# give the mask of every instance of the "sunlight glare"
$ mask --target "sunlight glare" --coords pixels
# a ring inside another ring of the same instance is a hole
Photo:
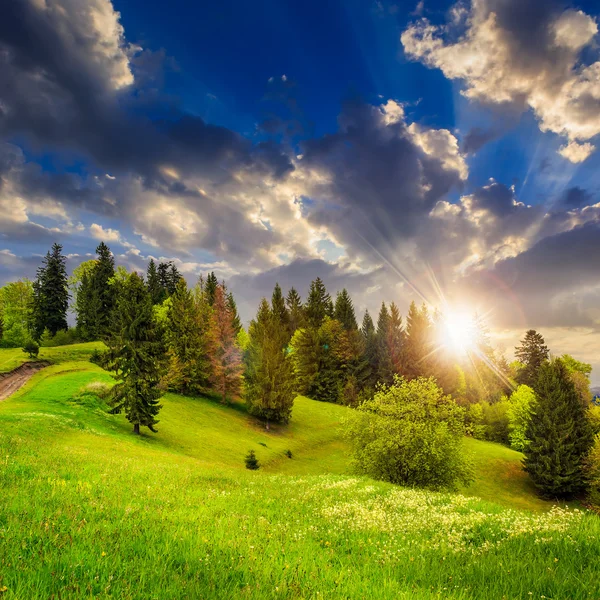
[[[465,354],[469,351],[475,349],[476,343],[476,330],[474,317],[465,311],[449,311],[445,316],[442,330],[444,339],[442,341],[443,345],[455,352],[461,354]]]

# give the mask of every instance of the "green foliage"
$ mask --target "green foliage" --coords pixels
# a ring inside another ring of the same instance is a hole
[[[333,306],[330,295],[327,292],[323,281],[318,277],[311,283],[309,293],[305,307],[305,313],[308,326],[312,328],[317,329],[321,326],[326,316],[332,317],[333,313]]]
[[[579,492],[584,486],[582,462],[592,443],[592,433],[586,415],[568,371],[560,359],[541,364],[535,386],[536,404],[525,436],[531,441],[525,451],[524,466],[541,494],[550,497],[564,497]]]
[[[521,385],[510,395],[510,404],[508,408],[509,430],[509,438],[511,447],[516,450],[522,452],[527,448],[529,441],[526,436],[527,429],[535,406],[535,393],[529,386]]]
[[[291,450],[289,449],[288,448],[285,452],[286,457],[290,459],[293,458],[293,454]]]
[[[232,316],[232,323],[234,331],[236,336],[242,331],[242,326],[240,318],[238,312],[236,303],[233,295],[230,291],[227,295],[227,304]]]
[[[40,350],[39,345],[34,341],[30,339],[25,344],[22,350],[28,354],[29,358],[37,358]]]
[[[288,334],[286,342],[291,338],[291,334],[289,332],[289,315],[285,300],[283,296],[281,288],[278,283],[276,283],[273,292],[271,302],[271,310],[274,318],[285,330]]]
[[[39,340],[46,328],[54,335],[61,330],[66,330],[68,326],[66,317],[69,303],[68,278],[66,272],[66,259],[62,252],[62,245],[55,243],[45,256],[42,266],[38,267],[36,279],[33,285],[32,320],[32,334],[34,338]]]
[[[157,305],[162,303],[166,296],[166,292],[161,285],[161,284],[156,264],[152,258],[148,265],[146,276],[146,283],[151,299],[153,305]]]
[[[53,337],[50,333],[48,329],[45,330],[40,340],[40,347],[56,347],[79,343],[82,341],[76,328],[70,328],[67,330],[58,331]]]
[[[270,308],[267,302],[264,298],[261,303],[256,317],[249,326],[249,342],[245,358],[246,366],[245,376],[246,390],[246,400],[250,414],[265,420],[268,429],[270,422],[287,423],[290,418],[294,401],[296,384],[292,359],[288,352],[289,330],[286,323],[281,321],[274,309]]]
[[[519,362],[523,365],[516,375],[518,383],[527,385],[533,388],[538,376],[541,365],[549,359],[549,351],[542,335],[534,330],[528,330],[525,335],[524,339],[521,341],[521,345],[515,348],[515,355]]]
[[[113,322],[110,334],[107,339],[108,351],[106,355],[105,368],[115,373],[116,385],[112,388],[110,400],[111,412],[115,414],[125,412],[126,417],[134,426],[134,433],[140,433],[140,426],[145,426],[155,433],[156,417],[161,407],[158,401],[163,392],[158,387],[163,373],[165,349],[162,331],[154,320],[151,298],[143,281],[136,273],[132,273],[120,287],[113,315]]]
[[[596,509],[600,510],[600,433],[595,436],[593,444],[587,456],[586,456],[584,464],[585,474],[588,486],[589,501]]]
[[[188,288],[184,278],[179,278],[175,291],[165,303],[167,307],[166,324],[166,339],[169,350],[169,371],[167,377],[169,388],[188,394],[199,394],[206,391],[209,386],[210,370],[210,360],[208,354],[208,338],[209,308],[203,295],[195,297]],[[155,314],[161,310],[155,305],[154,310]]]
[[[455,488],[458,483],[468,481],[471,476],[471,470],[463,449],[464,423],[464,412],[449,396],[445,396],[433,379],[419,378],[410,382],[396,376],[392,386],[381,386],[372,400],[368,400],[358,407],[354,416],[348,419],[345,434],[354,447],[354,460],[357,471],[374,478],[404,485],[417,485],[436,489],[445,488]]]
[[[206,281],[204,285],[204,290],[203,290],[206,295],[207,300],[209,305],[213,306],[215,299],[216,290],[218,285],[218,281],[216,276],[214,272],[208,274]]]
[[[257,470],[260,468],[260,464],[255,454],[254,450],[249,450],[249,451],[245,458],[245,463],[246,469],[253,470]]]
[[[431,342],[430,335],[431,321],[428,310],[424,303],[420,309],[412,301],[407,315],[406,324],[406,335],[404,359],[406,377],[410,379],[428,374],[430,370],[428,359],[431,351]]]
[[[32,327],[32,313],[33,289],[32,283],[26,279],[8,283],[0,289],[0,315],[2,322],[2,327],[0,333],[0,346],[17,348],[23,346],[30,336],[30,331]]]
[[[353,303],[351,298],[346,289],[345,288],[337,294],[334,311],[334,318],[341,323],[342,327],[347,331],[352,331],[358,329]]]
[[[301,301],[301,298],[297,291],[292,287],[289,291],[286,300],[286,306],[288,310],[289,319],[290,335],[294,334],[296,330],[305,326],[305,311]]]
[[[491,403],[485,400],[469,405],[467,409],[466,417],[467,431],[476,439],[485,440],[504,444],[508,444],[509,438],[509,421],[508,416],[509,402],[503,397],[501,400]]]
[[[595,435],[600,433],[600,405],[591,404],[587,409],[586,414],[591,427],[594,434]]]

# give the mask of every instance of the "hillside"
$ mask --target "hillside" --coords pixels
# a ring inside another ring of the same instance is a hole
[[[85,390],[91,382],[110,381],[110,376],[86,361],[67,361],[38,372],[26,386],[0,405],[0,456],[4,457],[0,478],[4,506],[0,511],[0,591],[6,587],[3,598],[93,597],[100,598],[319,598],[440,598],[518,598],[525,597],[586,598],[600,595],[597,561],[600,527],[597,517],[559,509],[537,513],[507,510],[478,499],[457,495],[412,491],[348,475],[349,459],[336,427],[348,409],[298,398],[291,425],[267,432],[248,417],[241,405],[222,406],[212,399],[166,395],[156,435],[133,436],[124,417],[107,415],[96,395]],[[478,460],[477,481],[469,491],[518,507],[545,509],[549,506],[535,498],[516,470],[520,455],[493,444],[468,441]],[[253,448],[265,467],[253,473],[243,467],[243,456]],[[493,479],[499,465],[506,468],[500,480]]]

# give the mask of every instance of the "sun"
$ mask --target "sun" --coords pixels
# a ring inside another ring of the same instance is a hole
[[[474,317],[466,311],[460,310],[449,310],[443,318],[442,337],[441,343],[446,347],[459,354],[465,354],[476,348],[476,329]]]

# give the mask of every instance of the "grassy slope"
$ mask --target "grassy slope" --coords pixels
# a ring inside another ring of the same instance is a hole
[[[132,436],[124,417],[107,415],[94,397],[79,393],[89,381],[110,380],[108,375],[86,362],[67,362],[39,372],[21,391],[0,406],[0,589],[7,587],[5,598],[89,597],[142,598],[309,597],[429,598],[438,597],[469,598],[532,597],[575,598],[600,597],[597,557],[600,526],[595,516],[540,515],[503,511],[495,505],[450,495],[420,494],[363,479],[311,474],[346,471],[349,459],[335,429],[346,409],[298,398],[291,427],[267,432],[256,426],[239,407],[224,407],[210,400],[165,396],[158,435]],[[480,467],[474,491],[538,509],[526,485],[513,487],[513,477],[492,484],[492,469],[518,463],[519,455],[499,446],[470,441]],[[255,474],[243,469],[243,455],[252,447],[266,467]],[[288,447],[295,455],[291,460],[282,454]],[[270,475],[277,472],[302,476]]]
[[[54,363],[58,363],[71,360],[84,360],[92,353],[94,349],[100,349],[104,348],[103,342],[90,342],[63,346],[44,348],[40,348],[40,352],[37,360],[44,360]],[[0,372],[7,372],[12,370],[24,363],[30,361],[27,354],[23,352],[21,348],[9,348],[11,349],[0,348]]]

